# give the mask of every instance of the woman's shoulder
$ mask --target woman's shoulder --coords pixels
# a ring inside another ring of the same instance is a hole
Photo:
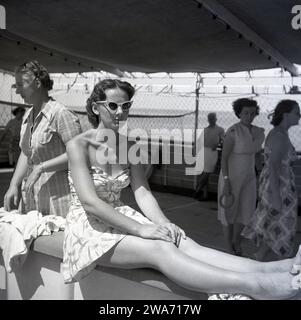
[[[252,125],[252,128],[255,133],[264,133],[265,131],[266,130],[262,127],[256,126],[257,125]]]
[[[269,147],[274,147],[278,146],[280,148],[286,147],[287,145],[287,136],[280,131],[274,128],[268,133],[265,145]]]
[[[228,135],[233,136],[235,133],[237,129],[238,125],[238,123],[235,123],[235,124],[229,127],[226,131],[226,136]]]
[[[51,112],[60,116],[64,114],[68,114],[77,116],[75,112],[76,111],[74,111],[67,107],[65,105],[58,101],[53,99],[54,98],[49,98],[51,99],[47,102],[51,105]]]
[[[69,110],[65,105],[56,100],[51,97],[50,97],[48,102],[46,103],[51,106],[52,111],[59,112],[62,110]]]
[[[286,136],[282,131],[278,130],[275,128],[274,128],[270,130],[267,136],[267,138],[272,139],[281,139],[281,140],[286,138]]]
[[[71,149],[77,148],[80,147],[84,148],[88,146],[93,140],[93,138],[95,135],[94,130],[95,132],[95,129],[91,129],[77,135],[67,142],[67,151]]]

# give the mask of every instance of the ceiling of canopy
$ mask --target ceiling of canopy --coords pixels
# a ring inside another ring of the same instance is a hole
[[[22,0],[2,0],[1,4],[6,8],[6,30],[0,30],[0,70],[13,71],[15,66],[28,60],[38,59],[52,72],[76,72],[102,70],[117,74],[123,71],[136,72],[230,72],[278,67],[287,68],[291,73],[296,74],[295,64],[301,64],[301,30],[293,30],[291,22],[293,17],[292,8],[296,3],[292,0],[243,0],[162,0],[118,0],[114,1],[100,0],[83,1],[77,0],[50,0],[44,1]]]

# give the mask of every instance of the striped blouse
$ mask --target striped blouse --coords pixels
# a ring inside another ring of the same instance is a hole
[[[27,179],[35,166],[45,161],[49,160],[65,153],[67,149],[65,145],[68,141],[81,132],[81,128],[78,116],[58,102],[50,99],[34,120],[33,115],[33,108],[29,109],[24,116],[21,131],[20,148],[27,157],[28,161],[28,169],[22,184],[24,188]],[[37,210],[44,215],[51,214],[65,217],[69,209],[70,193],[66,170],[61,171],[43,172],[40,177],[34,185],[32,193],[28,194],[22,191],[21,211],[24,213],[33,210]]]

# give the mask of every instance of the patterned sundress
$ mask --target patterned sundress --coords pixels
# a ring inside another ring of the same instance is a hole
[[[80,280],[89,274],[95,267],[98,259],[126,236],[126,233],[108,225],[93,215],[86,213],[77,196],[73,183],[71,175],[69,174],[70,189],[72,198],[70,210],[66,218],[66,224],[64,240],[64,257],[62,267],[62,271],[65,283],[69,283]],[[130,169],[123,170],[119,175],[113,178],[105,172],[100,167],[92,167],[90,172],[94,183],[96,192],[99,198],[112,206],[117,211],[121,214],[133,219],[142,224],[150,224],[152,222],[140,213],[130,207],[123,204],[120,200],[121,190],[130,184]]]
[[[270,157],[271,151],[268,146],[265,146],[264,158],[265,164],[260,177],[259,186],[259,200],[258,205],[249,225],[243,231],[242,235],[255,241],[257,247],[263,242],[279,256],[284,258],[291,256],[294,248],[294,237],[296,233],[297,225],[297,215],[298,199],[295,184],[295,178],[292,167],[292,163],[297,160],[297,156],[293,146],[290,144],[287,154],[282,160],[281,167],[279,172],[280,186],[280,194],[282,205],[281,213],[273,208],[272,198],[270,187],[270,164],[271,166]]]

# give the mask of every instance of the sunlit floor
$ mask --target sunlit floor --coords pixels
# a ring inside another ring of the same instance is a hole
[[[186,234],[198,243],[205,246],[224,251],[226,251],[226,248],[221,225],[217,218],[217,202],[213,201],[197,201],[191,197],[168,193],[156,192],[155,190],[153,193],[167,217],[173,222],[177,224],[185,230]],[[251,257],[256,249],[255,245],[251,241],[244,239],[242,243],[242,247],[244,256]],[[125,203],[137,209],[131,190],[128,187],[124,192],[122,199]],[[298,231],[295,240],[295,251],[301,243],[301,218],[299,215],[298,220]]]

